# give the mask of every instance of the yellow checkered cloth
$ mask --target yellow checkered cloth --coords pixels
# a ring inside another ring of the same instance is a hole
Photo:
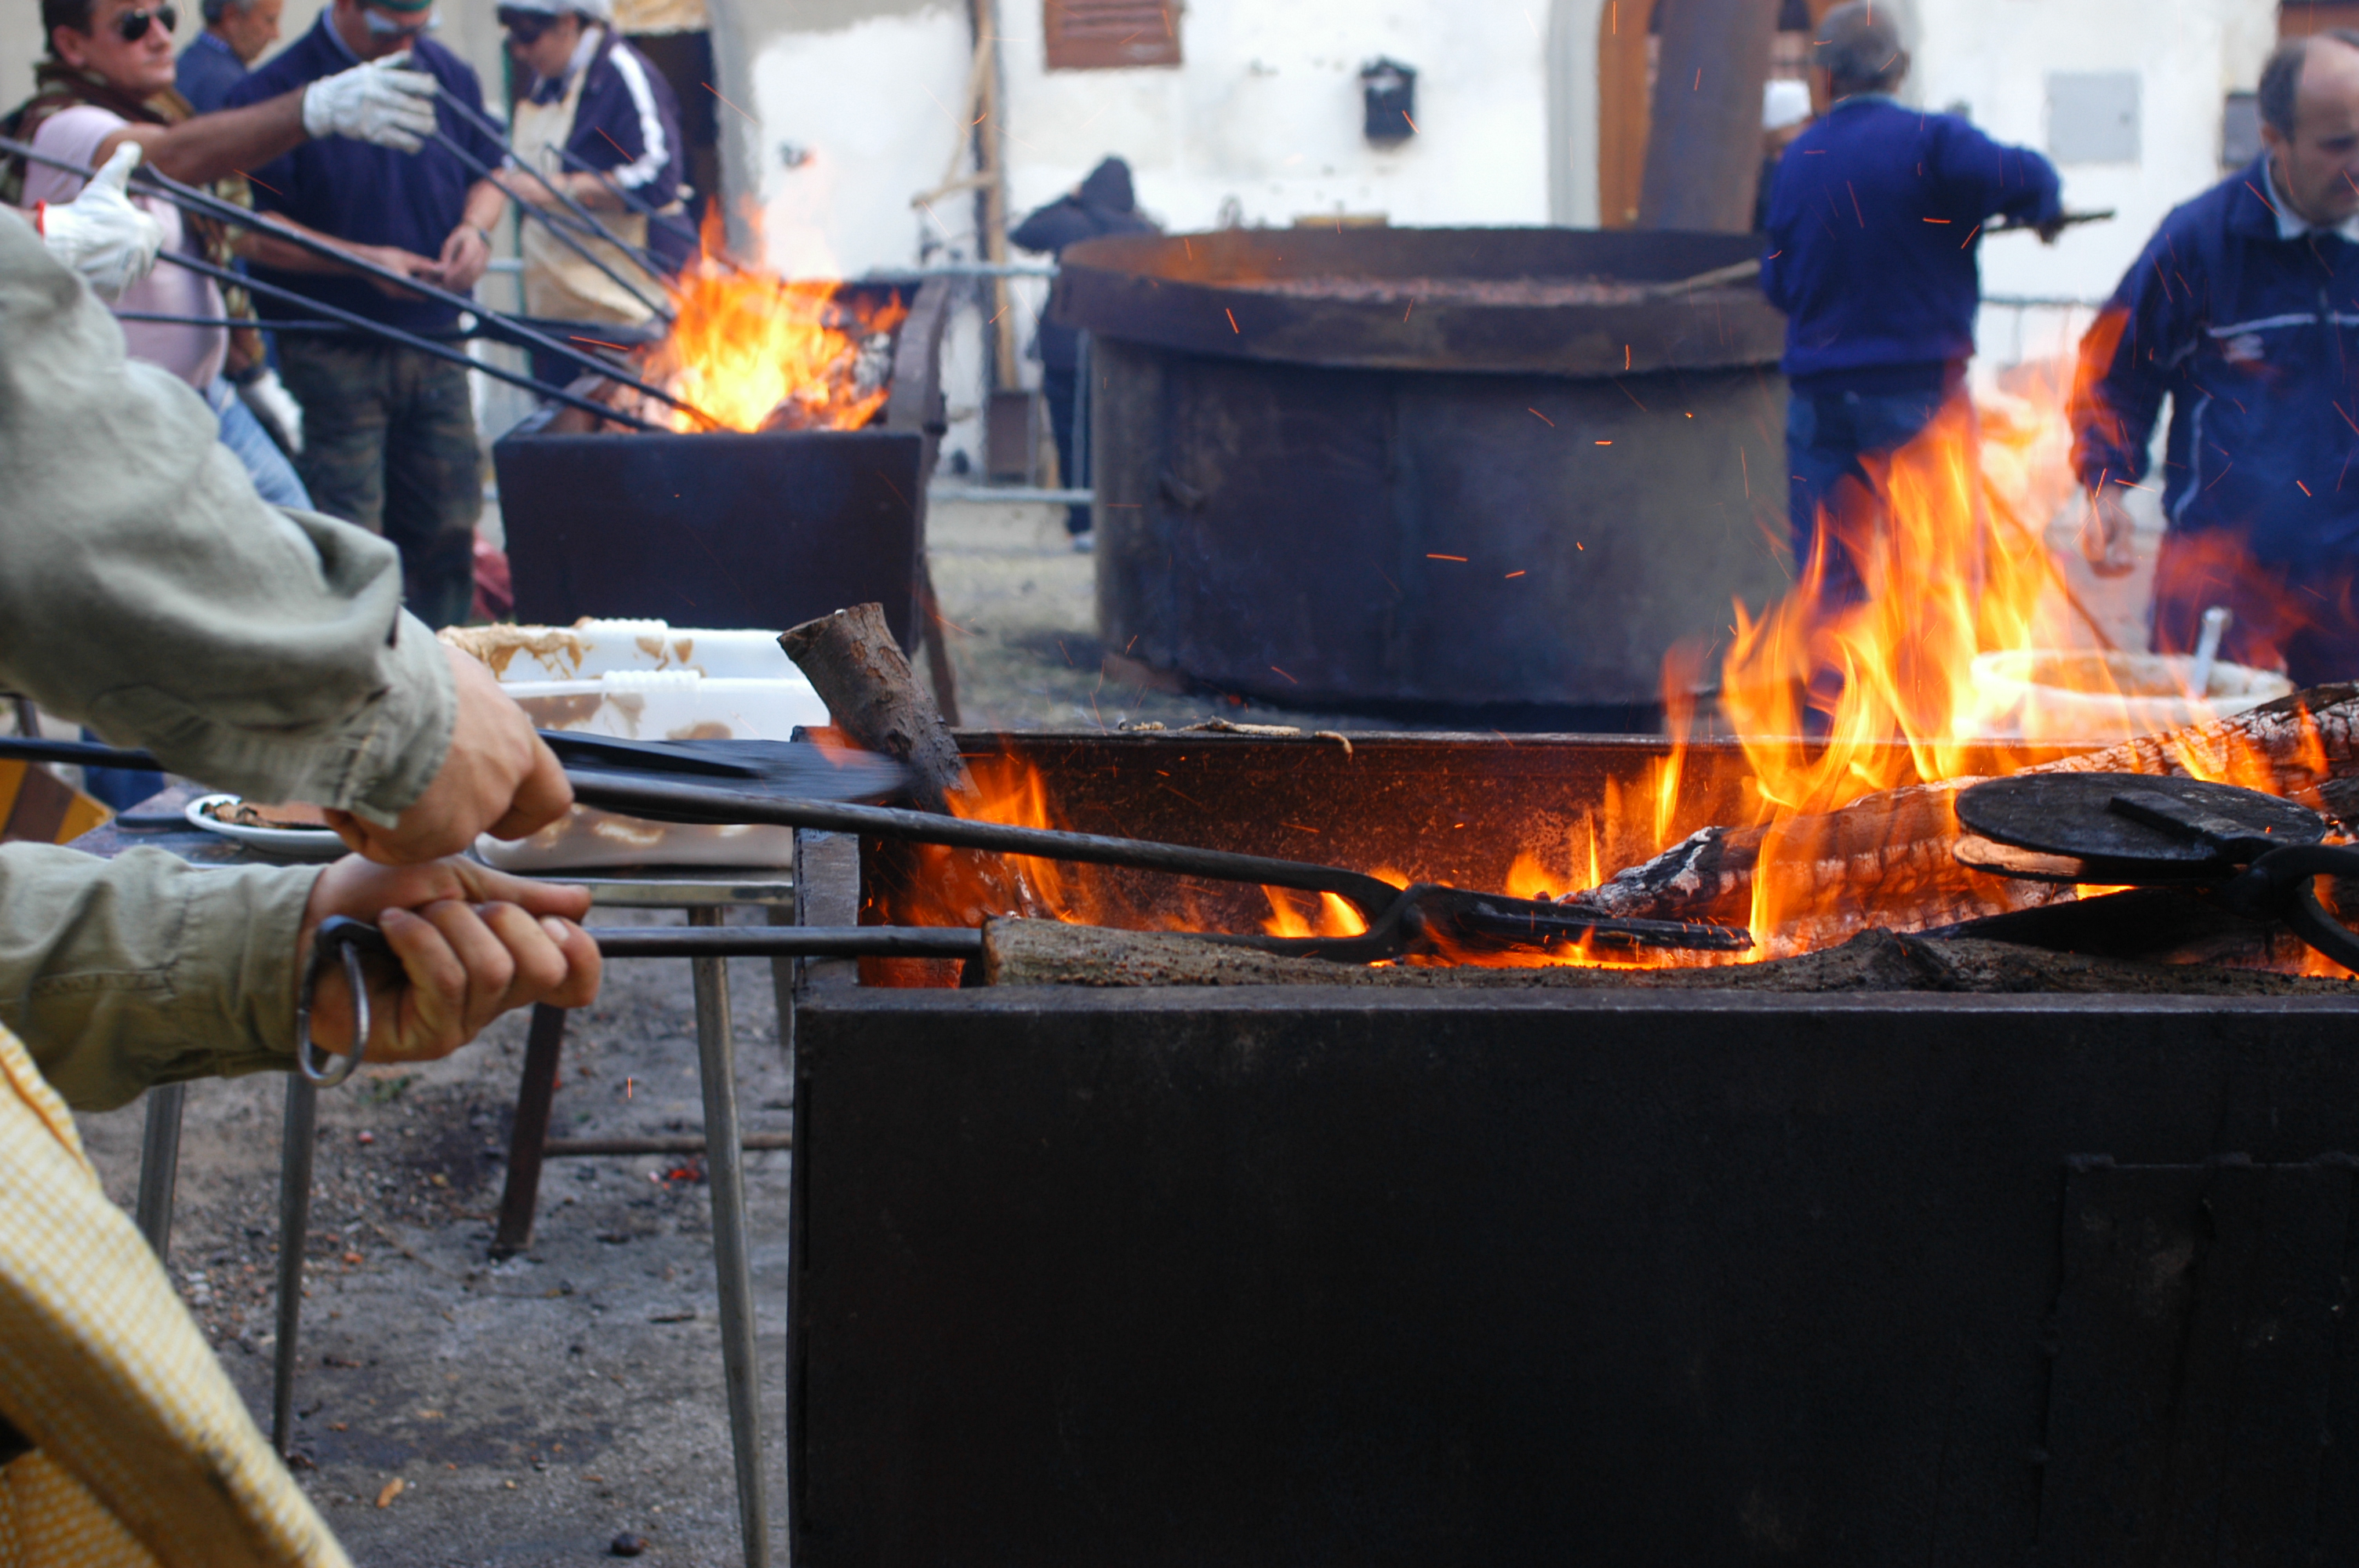
[[[38,1450],[0,1470],[0,1568],[344,1568],[347,1557],[263,1438],[136,1227],[107,1197],[83,1153],[69,1112],[15,1036],[0,1026],[0,1411]]]

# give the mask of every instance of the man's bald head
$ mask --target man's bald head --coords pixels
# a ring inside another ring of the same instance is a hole
[[[2335,227],[2359,214],[2359,31],[2336,29],[2280,43],[2265,68],[2258,94],[2263,136],[2278,200],[2310,223]]]
[[[1850,0],[1828,11],[1817,32],[1810,64],[1828,72],[1832,97],[1839,98],[1863,92],[1892,91],[1907,76],[1910,59],[1902,46],[1897,18],[1889,0]]]

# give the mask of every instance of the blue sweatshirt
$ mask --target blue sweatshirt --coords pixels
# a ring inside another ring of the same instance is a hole
[[[281,157],[251,171],[255,205],[337,238],[435,256],[463,218],[466,195],[475,177],[455,155],[430,141],[416,153],[404,153],[348,138],[328,137],[306,142]],[[442,332],[456,327],[456,311],[423,298],[393,299],[361,276],[285,273],[255,265],[254,276],[411,332]],[[229,94],[229,107],[262,102],[359,63],[356,57],[332,31],[330,9],[299,40],[240,81]],[[449,91],[480,113],[483,102],[473,69],[440,45],[422,38],[412,46],[411,68],[430,72]],[[445,105],[439,105],[439,129],[486,167],[497,167],[505,149]],[[302,306],[256,297],[257,312],[266,319],[301,319]]]
[[[1999,215],[2036,225],[2061,211],[2057,171],[2040,154],[1995,143],[1960,116],[1910,111],[1878,94],[1843,99],[1791,144],[1779,162],[1768,205],[1762,285],[1767,297],[1789,317],[1783,370],[1802,391],[1897,390],[1892,378],[1917,373],[1931,386],[1941,365],[1971,357],[1979,295],[1978,246],[1984,225]]]
[[[2153,427],[2166,391],[2174,405],[2162,475],[2164,509],[2175,531],[2238,530],[2262,562],[2300,565],[2359,558],[2359,245],[2332,231],[2304,231],[2290,239],[2270,201],[2267,157],[2170,212],[2124,278],[2084,341],[2073,412],[2075,467],[2084,484],[2144,478]]]

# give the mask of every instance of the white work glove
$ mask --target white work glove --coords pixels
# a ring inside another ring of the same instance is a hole
[[[165,239],[160,223],[132,202],[126,194],[128,178],[143,154],[138,143],[125,140],[71,203],[40,203],[36,221],[50,255],[80,275],[100,298],[112,303],[151,271]]]
[[[339,135],[406,152],[415,152],[437,128],[436,106],[437,79],[429,73],[404,69],[410,56],[407,50],[383,59],[368,62],[312,82],[303,92],[302,121],[306,133],[314,138]]]

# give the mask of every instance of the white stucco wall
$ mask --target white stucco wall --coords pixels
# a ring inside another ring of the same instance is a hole
[[[1548,222],[1546,0],[1498,0],[1476,6],[1445,0],[1291,0],[1278,6],[1247,0],[1193,0],[1181,16],[1184,68],[1051,72],[1046,70],[1038,0],[1006,0],[1001,19],[1010,101],[1011,199],[1019,214],[1076,183],[1103,155],[1119,154],[1132,164],[1143,205],[1169,229],[1208,228],[1231,197],[1249,226],[1325,213],[1386,214],[1396,225],[1527,224]],[[1417,135],[1395,145],[1366,139],[1360,68],[1381,55],[1417,68]]]
[[[786,26],[760,42],[752,67],[753,102],[746,106],[761,124],[757,136],[737,125],[757,179],[755,195],[763,215],[766,256],[771,265],[801,276],[905,268],[919,261],[922,229],[970,239],[972,199],[962,195],[937,202],[933,219],[911,206],[912,199],[939,186],[953,165],[963,170],[968,116],[959,115],[973,52],[964,6],[939,4],[810,30]]]

